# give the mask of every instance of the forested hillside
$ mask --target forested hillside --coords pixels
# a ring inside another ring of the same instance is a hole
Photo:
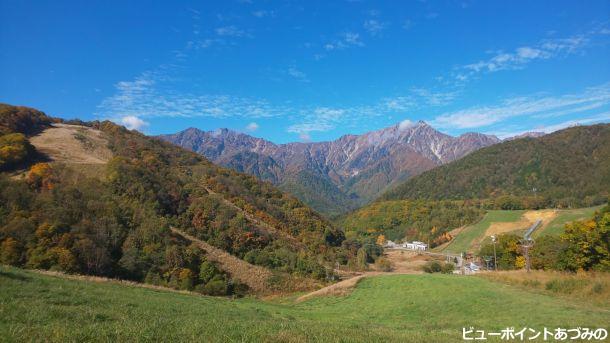
[[[160,138],[201,154],[213,162],[276,184],[279,188],[292,194],[321,213],[334,217],[345,213],[373,200],[385,191],[407,179],[442,164],[450,162],[482,147],[498,143],[498,137],[474,133],[468,133],[455,137],[443,134],[424,122],[407,124],[401,123],[379,130],[367,132],[361,135],[345,135],[333,141],[323,142],[276,144],[269,141],[226,129],[221,129],[207,132],[192,128],[170,135],[162,135]]]
[[[445,243],[453,238],[449,232],[458,227],[475,222],[481,218],[485,212],[482,208],[482,204],[478,202],[466,201],[453,201],[397,200],[395,201],[378,201],[351,213],[340,220],[341,225],[345,230],[347,237],[361,238],[368,237],[375,239],[382,235],[386,239],[395,240],[417,240],[429,242],[432,247]]]
[[[491,203],[502,209],[537,208],[550,206],[557,207],[582,207],[600,204],[606,201],[610,191],[610,123],[590,126],[579,126],[566,129],[538,138],[524,138],[506,142],[481,149],[461,159],[429,171],[409,180],[382,196],[382,200],[412,199],[494,199]]]
[[[113,157],[106,163],[93,165],[54,161],[47,155],[48,163],[41,163],[29,158],[30,154],[38,154],[29,143],[30,136],[58,121],[32,109],[3,105],[0,119],[1,141],[24,146],[25,155],[19,154],[19,163],[4,164],[10,173],[0,173],[0,262],[30,268],[49,269],[129,279],[187,289],[195,289],[208,294],[228,294],[244,291],[231,277],[205,258],[205,254],[197,246],[171,234],[170,227],[175,227],[251,263],[269,268],[278,275],[268,282],[279,282],[282,274],[321,279],[331,276],[335,261],[345,265],[361,247],[359,242],[345,240],[342,232],[298,200],[251,176],[215,166],[199,155],[106,121],[84,123],[106,140]],[[87,147],[92,142],[84,136],[75,138]],[[3,147],[1,151],[11,157],[16,155]]]

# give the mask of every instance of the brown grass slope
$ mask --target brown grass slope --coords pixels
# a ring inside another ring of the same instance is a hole
[[[76,164],[106,164],[112,157],[112,153],[108,148],[108,141],[102,132],[85,126],[61,124],[54,124],[41,133],[31,138],[30,141],[36,148],[40,152],[49,157],[52,161]]]
[[[216,262],[222,270],[229,273],[232,277],[245,284],[251,289],[258,293],[264,293],[269,291],[269,280],[273,274],[268,269],[258,266],[253,265],[209,244],[190,235],[176,228],[170,227],[171,231],[175,234],[188,240],[194,243],[206,253],[207,258],[211,261]]]

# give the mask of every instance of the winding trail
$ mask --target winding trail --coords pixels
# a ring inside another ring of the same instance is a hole
[[[323,296],[341,296],[348,295],[357,285],[363,278],[385,275],[411,275],[422,274],[421,266],[426,262],[421,255],[414,252],[398,251],[388,251],[384,255],[391,263],[394,270],[390,272],[372,271],[363,272],[341,281],[309,293],[303,295],[296,299],[296,302],[300,302],[305,301],[314,297]]]

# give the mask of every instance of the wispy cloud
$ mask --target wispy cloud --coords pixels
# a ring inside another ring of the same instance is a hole
[[[256,10],[258,11],[253,11],[252,14],[253,16],[258,18],[271,17],[275,16],[275,12],[274,11],[262,10]]]
[[[582,125],[586,125],[604,122],[610,120],[610,112],[606,112],[598,114],[592,117],[583,118],[565,121],[560,123],[546,126],[544,126],[537,128],[543,132],[548,133],[563,129],[569,127],[577,126]]]
[[[530,46],[521,46],[509,52],[500,51],[494,52],[490,58],[458,67],[454,75],[460,81],[464,81],[468,78],[483,73],[491,73],[506,70],[513,70],[522,69],[527,65],[534,61],[545,60],[577,53],[587,46],[591,36],[582,34],[566,38],[554,39],[545,39],[534,45]]]
[[[295,67],[291,65],[286,72],[289,76],[301,82],[310,82],[305,72],[299,70]]]
[[[363,25],[366,31],[372,36],[377,36],[381,34],[387,27],[389,23],[382,22],[376,19],[369,19],[365,21]]]
[[[321,132],[330,130],[334,128],[336,124],[342,120],[347,111],[343,109],[330,108],[326,107],[320,107],[315,109],[312,111],[308,111],[302,114],[303,116],[303,122],[289,126],[286,132],[297,133],[303,135],[308,135],[312,132]]]
[[[538,125],[533,128],[526,128],[488,132],[488,134],[493,134],[502,139],[518,136],[528,132],[540,132],[549,133],[571,127],[583,125],[590,125],[598,123],[602,123],[610,121],[610,112],[604,112],[589,117],[567,120],[559,123],[548,125]]]
[[[459,91],[454,90],[452,91],[435,91],[428,89],[415,87],[411,89],[412,94],[420,98],[426,104],[432,106],[442,106],[450,104],[459,94]]]
[[[362,42],[359,34],[352,32],[345,32],[339,36],[339,38],[335,40],[324,45],[324,49],[328,51],[337,50],[342,50],[351,47],[363,47],[364,43]]]
[[[462,129],[466,129],[486,127],[499,123],[511,118],[525,116],[551,116],[572,114],[585,111],[584,107],[596,108],[610,104],[610,84],[603,85],[589,88],[584,92],[580,94],[571,94],[560,96],[535,96],[517,97],[503,100],[500,105],[492,106],[479,106],[442,114],[436,117],[431,123],[439,128]]]
[[[240,29],[233,25],[231,25],[227,26],[219,27],[214,30],[216,34],[220,36],[233,37],[245,37],[250,36],[247,32],[241,29]]]
[[[106,118],[132,116],[140,118],[155,117],[204,117],[225,118],[232,117],[259,118],[279,116],[288,112],[281,106],[274,106],[264,100],[239,97],[228,95],[186,93],[175,91],[172,85],[173,80],[160,70],[156,72],[145,72],[131,81],[120,81],[115,86],[115,94],[104,99],[98,106],[96,115]]]
[[[363,105],[343,107],[320,107],[312,109],[304,109],[299,112],[298,119],[298,123],[292,125],[288,128],[287,132],[300,133],[324,132],[334,129],[340,125],[345,126],[350,126],[359,125],[368,122],[373,118],[386,117],[395,114],[403,115],[407,112],[425,108],[429,108],[446,106],[458,94],[455,92],[441,92],[434,90],[422,88],[413,88],[401,95],[383,98],[379,101],[371,105]]]

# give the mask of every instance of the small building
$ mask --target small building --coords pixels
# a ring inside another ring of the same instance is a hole
[[[418,250],[423,251],[427,250],[428,246],[428,245],[422,242],[418,241],[414,241],[412,242],[408,242],[404,243],[403,247],[410,250]]]
[[[395,248],[400,247],[400,245],[390,240],[387,240],[384,246],[386,248]]]

